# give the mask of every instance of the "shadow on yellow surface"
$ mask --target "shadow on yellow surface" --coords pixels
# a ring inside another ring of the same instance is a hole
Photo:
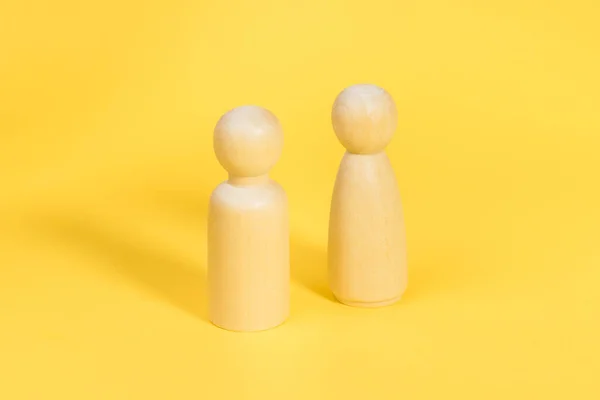
[[[302,285],[316,294],[334,302],[334,298],[328,287],[327,276],[327,256],[325,248],[310,244],[296,235],[292,234],[290,251],[291,263],[291,276],[292,280]]]
[[[149,235],[138,228],[134,229],[121,227],[113,221],[104,221],[98,217],[85,217],[79,213],[37,216],[31,226],[37,233],[57,244],[67,253],[82,253],[88,261],[82,268],[92,268],[103,274],[111,276],[115,273],[129,284],[142,289],[158,299],[186,312],[195,317],[208,322],[206,266],[205,257],[196,258],[197,249],[192,252],[179,249],[169,249],[162,243],[148,239]],[[291,236],[290,247],[291,279],[321,297],[334,301],[334,297],[329,290],[327,282],[327,264],[325,248],[310,244],[296,235]],[[190,211],[204,225],[207,213],[199,213],[200,207],[192,207],[199,202],[182,199],[177,201],[184,213]],[[198,247],[204,247],[206,243],[198,243]],[[168,202],[176,201],[171,197]]]
[[[68,216],[40,219],[37,226],[48,236],[73,250],[82,252],[90,257],[89,267],[99,268],[101,273],[116,273],[132,284],[150,292],[162,300],[204,321],[208,321],[206,302],[206,280],[205,265],[200,265],[191,257],[163,249],[160,244],[150,242],[134,232],[120,231],[91,218],[80,218]]]
[[[290,249],[291,279],[314,293],[327,299],[334,300],[333,296],[329,290],[327,280],[327,256],[325,244],[321,245],[314,244],[292,229],[290,236]],[[156,191],[150,196],[160,209],[169,210],[170,215],[204,224],[206,223],[210,195],[208,191],[192,189],[194,190],[187,190]],[[211,182],[203,182],[200,186],[207,188],[215,184]],[[205,246],[205,240],[203,236],[201,245]],[[148,193],[144,193],[144,198],[148,199]]]

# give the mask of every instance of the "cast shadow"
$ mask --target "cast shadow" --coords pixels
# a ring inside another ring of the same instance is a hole
[[[334,297],[329,288],[327,278],[327,258],[326,247],[314,246],[292,234],[290,246],[291,279],[299,283],[314,293],[328,300],[335,301]]]
[[[310,243],[292,232],[290,236],[290,271],[291,279],[321,297],[334,301],[334,297],[329,289],[327,279],[327,260],[326,245],[318,246]],[[195,188],[184,188],[179,190],[157,191],[144,194],[149,198],[159,207],[170,211],[175,218],[191,218],[195,220],[206,222],[210,196],[210,192]]]
[[[126,233],[110,227],[97,219],[70,216],[39,219],[35,226],[42,228],[45,235],[51,237],[70,247],[83,251],[96,260],[91,265],[101,265],[104,273],[117,273],[145,291],[201,320],[208,321],[206,291],[206,277],[204,261],[199,261],[194,257],[174,254],[162,248],[159,243],[153,243],[146,239],[142,239],[144,235],[135,236],[135,233]]]

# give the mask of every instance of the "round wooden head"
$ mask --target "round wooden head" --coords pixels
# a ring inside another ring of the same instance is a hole
[[[397,126],[397,110],[394,101],[387,91],[375,85],[361,84],[347,87],[337,97],[332,108],[332,122],[335,133],[340,142],[350,153],[361,154],[372,154],[382,151],[391,141]]]
[[[283,148],[283,134],[281,126],[278,120],[269,110],[256,106],[249,105],[236,108],[228,112],[221,117],[216,125],[214,132],[214,150],[220,164],[228,171],[231,176],[240,177],[257,177],[268,173],[278,160]]]

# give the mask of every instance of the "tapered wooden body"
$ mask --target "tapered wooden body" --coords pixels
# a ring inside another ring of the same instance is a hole
[[[264,183],[247,186],[237,186],[226,182],[218,186],[213,193],[210,200],[208,223],[208,262],[209,306],[210,319],[216,325],[231,331],[257,331],[272,328],[284,322],[289,313],[289,230],[287,198],[284,191],[276,182],[268,181]]]
[[[401,297],[407,285],[407,267],[404,223],[400,195],[394,172],[384,151],[374,154],[354,154],[347,152],[342,160],[335,183],[332,200],[330,218],[328,255],[330,288],[339,301],[352,306],[375,307],[393,303]]]

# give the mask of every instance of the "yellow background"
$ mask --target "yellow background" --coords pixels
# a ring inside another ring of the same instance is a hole
[[[600,155],[600,5],[595,1],[524,0],[292,1],[32,1],[2,0],[0,8],[0,399],[347,399],[600,399]],[[226,177],[212,152],[212,130],[221,113],[246,102],[265,106],[278,116],[285,130],[285,151],[271,175],[287,189],[291,212],[292,315],[281,328],[257,334],[237,334],[219,330],[207,322],[205,293],[206,215],[209,192]],[[388,150],[403,195],[409,251],[409,288],[400,304],[377,310],[352,309],[333,302],[326,285],[326,244],[329,202],[342,149],[331,130],[330,109],[336,94],[349,84],[371,82],[386,88],[399,105],[399,130]]]

